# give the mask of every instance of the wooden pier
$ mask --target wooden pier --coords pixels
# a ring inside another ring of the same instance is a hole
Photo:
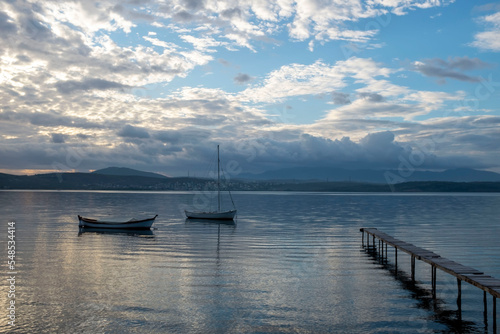
[[[461,314],[461,282],[464,281],[483,290],[483,301],[485,314],[487,314],[487,292],[493,297],[493,331],[495,334],[497,330],[496,313],[496,299],[500,297],[500,280],[487,275],[480,271],[445,258],[433,252],[416,246],[388,235],[375,228],[361,228],[363,246],[365,246],[365,233],[366,235],[366,246],[370,248],[370,235],[372,238],[372,243],[371,247],[375,250],[375,239],[378,239],[379,246],[378,248],[384,255],[384,246],[385,248],[385,256],[387,259],[387,245],[393,246],[395,253],[395,264],[397,267],[398,255],[397,255],[399,249],[411,256],[411,279],[415,282],[415,260],[418,259],[431,265],[431,283],[432,297],[436,299],[436,286],[437,268],[451,275],[456,277],[458,290],[457,303],[459,310],[459,314]]]

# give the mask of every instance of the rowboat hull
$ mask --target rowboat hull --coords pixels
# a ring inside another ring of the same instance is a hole
[[[124,235],[144,237],[154,236],[153,230],[149,229],[133,229],[111,228],[112,229],[104,228],[97,228],[85,227],[81,227],[78,234],[80,236],[86,233],[105,234],[122,234]]]
[[[203,219],[224,220],[233,220],[236,214],[237,210],[229,210],[231,211],[217,212],[199,212],[185,211],[187,218],[194,219]]]
[[[123,222],[119,222],[103,221],[82,217],[78,215],[79,223],[79,227],[99,228],[108,229],[150,229],[156,219],[157,215],[156,214],[153,218],[149,218],[140,220],[132,220]]]

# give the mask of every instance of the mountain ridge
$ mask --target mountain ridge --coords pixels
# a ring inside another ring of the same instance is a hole
[[[336,177],[346,179],[339,181],[332,179],[320,179],[326,175],[322,175],[320,169],[315,170],[317,179],[287,179],[295,169],[291,168],[288,172],[280,172],[281,179],[269,180],[247,179],[242,178],[245,174],[236,175],[223,184],[231,190],[248,191],[286,191],[375,192],[454,192],[500,192],[500,174],[489,172],[466,169],[457,169],[440,172],[415,172],[414,178],[433,178],[442,180],[435,180],[417,181],[411,180],[411,175],[405,179],[398,175],[398,171],[385,171],[392,174],[390,180],[397,182],[387,182],[383,172],[370,170],[366,175],[376,175],[382,182],[359,181],[352,178],[353,171],[344,170],[345,174]],[[0,173],[0,189],[67,190],[159,190],[206,191],[207,187],[214,184],[215,180],[203,178],[177,177],[165,177],[158,174],[129,169],[111,168],[88,173],[77,172],[40,174],[34,175],[13,175]],[[303,175],[309,177],[311,169],[302,169]],[[460,180],[449,181],[444,178]],[[367,171],[356,171],[360,173]]]
[[[500,174],[494,172],[463,168],[450,169],[442,171],[390,170],[372,170],[368,169],[356,170],[351,170],[339,168],[321,167],[293,167],[267,171],[257,174],[253,174],[247,173],[238,175],[238,179],[259,180],[295,180],[310,181],[317,180],[333,182],[339,182],[348,181],[357,182],[380,183],[408,182],[427,181],[460,182],[500,182]]]
[[[163,175],[151,172],[147,172],[129,168],[123,167],[109,167],[105,168],[93,171],[92,174],[112,175],[119,176],[139,176],[146,177],[159,178],[163,179],[168,177]]]

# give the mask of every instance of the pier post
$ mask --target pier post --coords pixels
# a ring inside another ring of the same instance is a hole
[[[496,320],[497,316],[496,303],[496,299],[497,299],[494,295],[493,298],[493,332],[496,333],[497,331],[497,322]]]
[[[385,256],[386,262],[388,262],[387,249],[387,242],[385,245]]]
[[[484,317],[484,321],[486,328],[487,326],[488,319],[487,312],[487,295],[486,291],[483,291],[483,298],[484,311],[483,313]]]
[[[397,275],[398,260],[398,250],[395,246],[394,250],[395,248],[395,269]]]
[[[459,320],[461,321],[462,319],[461,314],[462,316],[461,307],[461,281],[458,277],[457,280],[457,286],[458,290],[457,301],[458,310]]]
[[[412,255],[411,258],[411,278],[414,283],[415,280],[415,256]]]
[[[433,265],[432,264],[431,271],[431,277],[432,295],[433,299],[437,298],[436,297],[436,288],[437,272],[437,268]]]
[[[381,239],[380,241],[380,251],[379,249],[380,254],[379,255],[382,261],[383,264],[384,262],[384,243]]]

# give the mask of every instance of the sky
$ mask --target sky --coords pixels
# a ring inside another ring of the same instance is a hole
[[[334,167],[356,169],[395,169],[403,179],[416,170],[440,170],[456,168],[473,168],[500,172],[500,2],[453,0],[218,0],[136,0],[68,1],[4,0],[0,4],[0,172],[18,174],[79,171],[86,172],[111,166],[126,167],[174,176],[202,174],[219,144],[225,170],[233,175],[292,167]]]

